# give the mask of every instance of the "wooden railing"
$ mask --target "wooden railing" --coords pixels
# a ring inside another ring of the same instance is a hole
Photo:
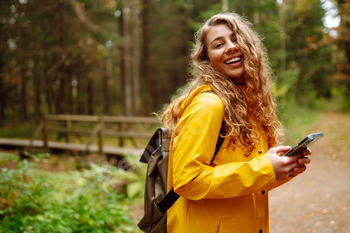
[[[29,142],[29,147],[33,146],[33,141],[37,139],[41,132],[43,133],[43,141],[44,147],[48,148],[49,132],[53,132],[65,135],[73,135],[79,139],[81,135],[88,135],[89,139],[86,145],[86,152],[88,152],[90,146],[97,137],[98,143],[99,153],[103,154],[104,137],[115,137],[119,138],[119,146],[124,148],[124,138],[130,138],[134,146],[137,146],[135,139],[149,138],[153,135],[148,132],[140,132],[132,130],[131,125],[138,124],[147,125],[149,128],[152,124],[156,124],[160,125],[160,120],[155,117],[136,117],[114,116],[101,116],[79,115],[46,115],[43,120],[39,125]],[[92,129],[78,129],[72,127],[73,122],[87,122],[96,123],[96,126]],[[64,122],[65,127],[55,128],[50,126],[49,121],[57,121]],[[105,127],[106,125],[112,123],[117,124],[117,129],[110,129]]]

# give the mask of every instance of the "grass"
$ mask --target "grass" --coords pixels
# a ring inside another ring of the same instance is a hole
[[[31,138],[35,131],[38,126],[37,124],[30,122],[24,122],[20,123],[5,123],[0,129],[0,137],[3,138]]]
[[[284,125],[285,129],[285,143],[293,145],[309,134],[312,133],[318,133],[312,131],[316,123],[320,120],[321,114],[322,112],[319,110],[315,110],[304,108],[306,109],[299,109],[298,114],[293,114],[292,116],[288,116],[289,119],[288,119]]]
[[[298,142],[306,136],[311,133],[318,133],[313,131],[316,123],[320,120],[322,112],[327,110],[333,105],[323,100],[319,100],[314,102],[311,107],[309,106],[299,106],[296,102],[292,101],[281,103],[278,116],[282,124],[282,131],[285,135],[283,145],[289,145],[294,146]]]

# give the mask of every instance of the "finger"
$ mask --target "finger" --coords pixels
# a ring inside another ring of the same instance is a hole
[[[276,153],[280,153],[280,155],[282,155],[289,151],[291,148],[290,146],[278,146],[271,149],[274,153],[278,154]]]
[[[305,156],[313,154],[312,153],[312,151],[308,148],[305,150],[304,150],[302,154]]]
[[[303,157],[299,158],[297,162],[299,164],[297,165],[302,165],[309,164],[311,161],[312,160],[308,157]]]
[[[287,175],[292,177],[295,176],[296,176],[302,173],[306,170],[306,166],[304,164],[303,166],[299,166],[290,171],[290,174]]]
[[[276,155],[280,156],[284,156],[284,154],[285,154],[290,150],[284,152],[280,152]]]
[[[288,159],[288,163],[294,163],[298,161],[298,159],[303,157],[305,156],[301,153],[296,153],[298,154],[294,154],[291,156],[285,157],[287,161]]]
[[[304,165],[300,166],[299,166],[293,169],[292,174],[299,174],[303,173],[306,169],[306,166]]]
[[[311,151],[308,147],[307,149],[306,149],[303,151],[299,153],[295,154],[294,154],[291,156],[288,157],[293,158],[294,158],[293,162],[299,160],[297,159],[302,158],[308,155],[311,155],[312,152]]]
[[[287,170],[291,172],[293,172],[295,168],[299,167],[300,166],[306,166],[304,164],[300,165],[298,162],[298,158],[297,160],[291,163],[287,166]]]

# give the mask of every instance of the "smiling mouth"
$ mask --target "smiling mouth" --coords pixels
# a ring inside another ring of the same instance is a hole
[[[238,56],[240,57],[235,57],[224,62],[227,64],[230,64],[235,63],[242,60],[242,56]]]

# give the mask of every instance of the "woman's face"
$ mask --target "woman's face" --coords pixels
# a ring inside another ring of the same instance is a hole
[[[207,52],[209,59],[209,61],[214,68],[226,75],[233,80],[236,84],[240,85],[244,85],[244,70],[242,58],[243,54],[241,52],[233,32],[226,24],[220,24],[210,28],[207,34],[206,38],[207,48]]]

